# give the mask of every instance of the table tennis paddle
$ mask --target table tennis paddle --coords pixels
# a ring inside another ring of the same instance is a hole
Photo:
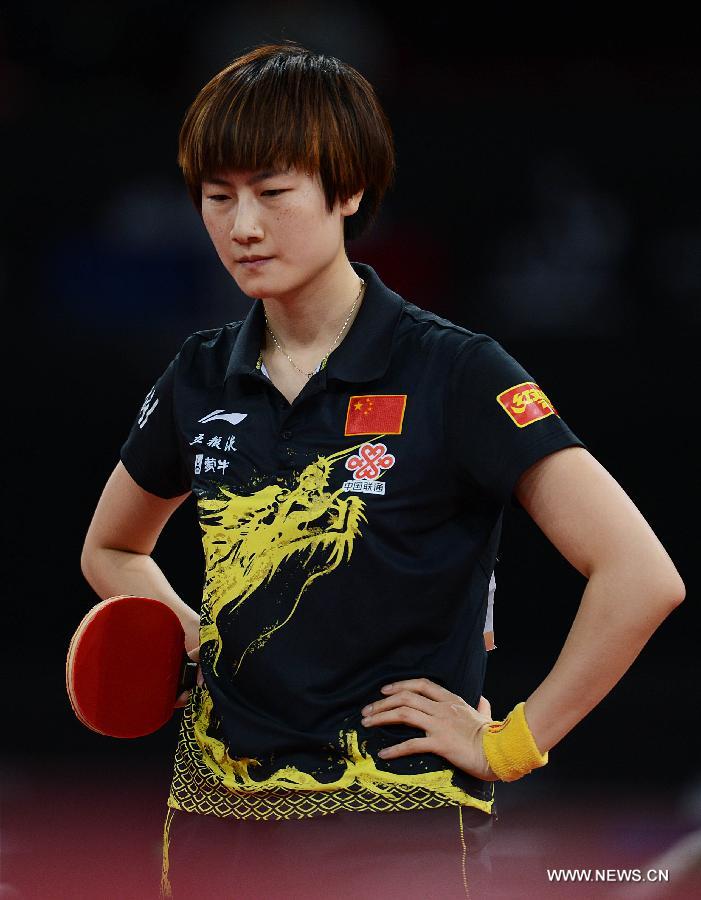
[[[175,702],[182,692],[191,689],[197,680],[197,665],[184,650],[184,630],[176,614],[163,602],[150,598],[120,595],[99,602],[85,615],[71,639],[66,660],[66,686],[71,705],[77,717],[86,727],[103,735],[121,738],[134,738],[151,734],[164,725],[173,715]]]

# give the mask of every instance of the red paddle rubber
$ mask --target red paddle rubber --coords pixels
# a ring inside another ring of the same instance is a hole
[[[71,705],[77,717],[86,727],[100,734],[123,738],[139,737],[155,732],[173,716],[175,699],[184,691],[191,689],[196,679],[197,664],[184,653],[184,631],[176,614],[163,602],[150,598],[121,595],[100,602],[85,615],[71,640],[66,660],[66,686]]]

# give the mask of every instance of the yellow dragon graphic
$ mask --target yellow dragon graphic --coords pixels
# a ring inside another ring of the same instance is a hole
[[[215,673],[222,646],[217,620],[226,607],[228,615],[239,607],[264,583],[272,580],[282,563],[296,554],[305,554],[307,566],[317,550],[330,549],[327,558],[319,562],[307,577],[284,621],[274,623],[248,644],[233,673],[237,673],[247,652],[263,647],[273,634],[291,619],[305,590],[315,579],[332,571],[346,558],[350,558],[355,538],[359,535],[361,522],[368,521],[363,513],[365,502],[355,496],[341,497],[343,490],[329,491],[329,477],[335,460],[352,452],[356,446],[325,457],[321,456],[303,469],[293,488],[270,484],[249,496],[239,496],[220,484],[217,498],[197,500],[206,566],[206,573],[200,643],[217,642],[213,665]]]

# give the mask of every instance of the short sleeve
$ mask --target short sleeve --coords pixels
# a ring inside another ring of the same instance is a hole
[[[539,459],[557,450],[572,446],[585,446],[562,419],[550,397],[527,371],[494,340],[486,335],[472,335],[465,343],[455,358],[446,398],[446,424],[449,452],[461,480],[480,489],[504,505],[512,501],[512,493],[520,476]]]
[[[191,484],[183,458],[180,439],[174,413],[174,394],[179,354],[171,362],[147,394],[132,426],[129,434],[120,451],[120,459],[135,482],[145,490],[164,499],[180,496],[190,490]]]

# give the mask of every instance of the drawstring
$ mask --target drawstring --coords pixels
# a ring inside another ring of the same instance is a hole
[[[468,886],[466,870],[466,857],[467,849],[464,837],[463,821],[462,816],[462,809],[461,805],[458,805],[459,819],[459,830],[462,849],[462,858],[461,862],[462,868],[462,876],[466,899],[470,900],[470,894]]]
[[[161,877],[160,894],[161,898],[172,898],[172,887],[168,876],[169,870],[169,849],[170,829],[175,810],[168,806],[164,827],[163,838],[162,872]]]

